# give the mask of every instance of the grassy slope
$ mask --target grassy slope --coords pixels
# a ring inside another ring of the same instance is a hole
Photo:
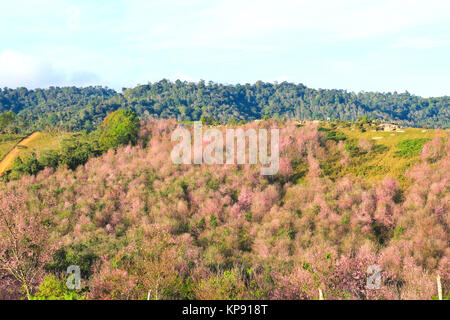
[[[22,149],[20,156],[22,157],[26,157],[32,153],[35,153],[38,157],[43,152],[47,150],[54,150],[59,149],[61,143],[63,139],[70,137],[73,133],[54,133],[42,132],[39,136],[28,144],[26,148]]]
[[[25,135],[13,134],[2,134],[4,135],[0,135],[0,161],[8,154],[19,141],[25,137]]]
[[[58,149],[62,140],[72,135],[72,133],[53,133],[43,132],[38,135],[36,135],[24,145],[25,144],[20,143],[16,148],[17,152],[14,152],[12,161],[17,157],[25,158],[33,153],[34,153],[38,156],[44,151],[53,149]],[[6,155],[10,152],[12,152],[13,147],[23,138],[23,136],[17,135],[16,139],[4,142],[0,142],[0,160],[5,160]],[[7,170],[11,166],[12,162],[8,160],[8,165],[3,169]],[[1,136],[0,134],[0,139],[6,135]],[[2,157],[2,152],[4,153]],[[2,173],[0,171],[0,176]]]
[[[23,149],[27,148],[28,145],[32,143],[33,140],[38,139],[41,133],[39,132],[34,132],[34,133],[30,135],[24,139],[5,156],[0,163],[0,175],[1,175],[5,172],[11,167],[14,162],[14,161],[20,154]]]
[[[420,159],[420,154],[410,157],[401,157],[395,154],[399,151],[398,144],[407,139],[414,139],[418,138],[433,139],[436,133],[435,130],[428,129],[426,130],[418,128],[406,128],[396,132],[392,132],[378,131],[374,132],[370,130],[363,132],[357,129],[345,128],[337,130],[354,139],[356,142],[360,139],[366,139],[375,143],[375,150],[370,152],[365,156],[360,158],[358,165],[347,169],[356,175],[363,175],[365,180],[369,182],[374,182],[380,180],[386,176],[392,176],[404,183],[403,173]],[[445,136],[445,130],[440,135]]]

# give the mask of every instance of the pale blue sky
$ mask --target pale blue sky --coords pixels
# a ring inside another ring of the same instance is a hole
[[[224,83],[252,83],[258,80],[302,83],[313,88],[336,88],[354,91],[404,91],[423,96],[450,95],[450,0],[375,0],[360,1],[352,0],[300,0],[296,1],[274,0],[148,0],[106,1],[32,0],[2,2],[0,14],[0,87],[47,87],[51,85],[105,85],[117,89],[158,81],[163,78],[197,81],[201,79]]]

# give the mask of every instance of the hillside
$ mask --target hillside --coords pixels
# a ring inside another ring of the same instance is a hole
[[[436,133],[436,130],[429,129],[409,128],[405,128],[394,131],[381,131],[369,130],[362,132],[356,128],[349,127],[335,130],[348,137],[347,147],[348,145],[350,163],[348,167],[341,172],[342,175],[349,174],[364,178],[367,181],[379,181],[388,175],[394,177],[402,182],[404,181],[403,174],[415,164],[420,158],[420,153],[423,146],[437,135],[444,137],[447,134],[445,130],[441,133]],[[352,144],[360,149],[364,153],[359,156],[351,146]]]
[[[120,108],[132,109],[142,118],[174,118],[180,121],[199,120],[202,115],[211,116],[222,122],[260,119],[264,117],[277,118],[349,120],[354,121],[363,116],[388,121],[396,121],[405,126],[419,127],[426,126],[433,128],[450,128],[450,97],[423,98],[406,93],[350,92],[343,90],[312,89],[303,85],[284,82],[279,84],[259,82],[242,85],[225,85],[211,82],[207,84],[202,81],[198,83],[162,80],[158,82],[126,89],[121,94],[107,88],[97,87],[78,88],[70,87],[29,90],[22,88],[14,90],[6,88],[0,90],[0,112],[12,111],[19,115],[20,126],[35,130],[42,130],[48,126],[55,126],[70,130],[94,130],[100,121],[109,113]]]
[[[9,169],[12,167],[16,158],[26,159],[30,157],[39,156],[50,150],[57,150],[60,148],[62,140],[72,135],[69,133],[59,133],[37,132],[34,133],[25,138],[21,142],[18,138],[14,140],[15,144],[14,145],[9,141],[3,143],[0,142],[0,150],[8,150],[8,153],[5,153],[4,157],[0,157],[0,177]],[[0,141],[2,140],[2,135],[0,135]],[[10,135],[3,135],[5,137]]]
[[[21,141],[25,136],[26,135],[14,134],[0,134],[0,161],[13,149],[15,145]]]
[[[39,132],[35,132],[18,143],[0,162],[0,176],[12,165],[16,157],[18,157],[21,152],[21,149],[26,149],[34,140],[39,138],[40,133]]]
[[[118,147],[71,170],[65,166],[44,169],[36,174],[1,183],[0,210],[5,210],[16,223],[19,239],[32,241],[32,246],[24,246],[24,253],[39,252],[38,259],[34,260],[36,276],[30,284],[29,295],[45,298],[49,288],[60,288],[64,280],[57,278],[71,265],[80,265],[84,288],[76,293],[78,298],[101,299],[146,299],[150,291],[150,299],[317,299],[320,287],[326,299],[433,299],[436,295],[436,276],[441,275],[444,297],[450,294],[448,235],[449,213],[449,131],[407,128],[394,132],[371,131],[370,125],[339,125],[327,122],[317,123],[271,120],[247,123],[243,129],[280,127],[280,170],[275,176],[261,176],[258,165],[177,165],[168,160],[174,145],[169,136],[178,125],[175,120],[150,120],[141,123],[138,144]],[[371,290],[366,287],[366,270],[371,265],[378,265],[383,270],[381,290]],[[23,294],[17,281],[4,273],[0,286],[0,298]],[[68,292],[54,290],[63,296]]]
[[[376,130],[378,126],[374,123],[365,124],[363,129],[360,125],[347,122],[339,122],[340,126],[333,122],[321,121],[319,130],[327,134],[336,141],[343,140],[346,150],[348,163],[346,167],[340,166],[333,157],[326,158],[321,164],[328,176],[334,179],[350,174],[356,177],[363,177],[367,181],[377,181],[382,179],[388,174],[404,182],[403,176],[404,172],[420,159],[420,151],[424,144],[434,138],[437,133],[432,129],[404,128],[393,131],[382,131]],[[4,159],[0,177],[7,169],[12,167],[12,161],[18,157],[24,161],[34,158],[38,159],[49,152],[60,152],[65,141],[71,137],[79,136],[68,132],[40,132],[38,136],[34,137],[31,142],[21,143],[16,149],[12,158],[12,147],[25,136],[8,134],[0,135],[0,150],[4,150],[4,157],[9,152],[11,156],[6,167]],[[419,142],[419,148],[412,153],[405,156],[398,155],[402,148],[401,143],[405,144]],[[438,135],[446,136],[445,130]],[[365,144],[365,147],[360,146]]]

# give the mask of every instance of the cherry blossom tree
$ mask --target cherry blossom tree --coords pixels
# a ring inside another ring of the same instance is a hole
[[[50,259],[55,246],[49,238],[48,224],[43,215],[35,215],[26,210],[23,196],[8,193],[1,196],[0,201],[0,269],[11,276],[21,284],[26,294],[27,298],[30,298],[34,287],[41,279],[44,273],[44,266]]]

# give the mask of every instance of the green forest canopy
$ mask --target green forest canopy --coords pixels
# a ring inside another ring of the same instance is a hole
[[[6,88],[0,90],[0,114],[10,110],[17,114],[22,126],[32,130],[39,130],[49,126],[55,126],[71,130],[94,130],[107,114],[118,109],[133,109],[140,118],[174,118],[181,121],[198,120],[203,116],[212,117],[220,121],[260,119],[264,117],[307,119],[355,120],[363,116],[388,121],[396,121],[406,126],[449,128],[450,109],[448,96],[424,98],[407,93],[349,92],[344,90],[312,89],[301,84],[283,83],[267,83],[259,81],[254,84],[236,85],[228,85],[201,81],[197,83],[162,80],[158,82],[126,89],[119,93],[114,90],[100,86],[80,88],[76,87],[51,87],[47,89],[29,90],[25,88],[12,89]]]

